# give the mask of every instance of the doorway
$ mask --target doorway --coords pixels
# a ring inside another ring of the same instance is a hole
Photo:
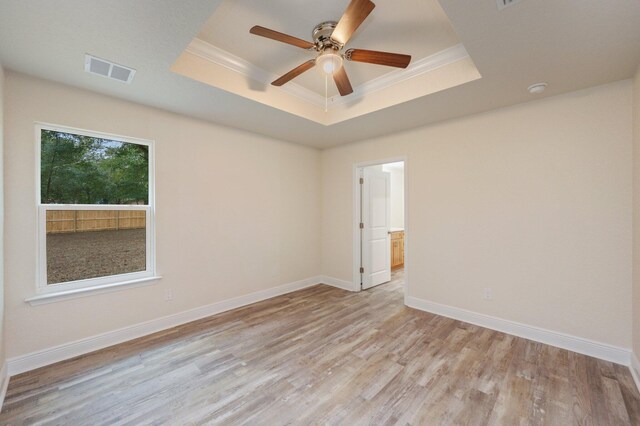
[[[354,287],[355,291],[366,290],[382,285],[387,289],[395,289],[407,293],[407,275],[405,270],[407,254],[406,203],[406,158],[397,158],[384,161],[354,165],[355,192],[354,243]]]

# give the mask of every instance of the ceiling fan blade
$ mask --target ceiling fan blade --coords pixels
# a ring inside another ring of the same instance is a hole
[[[411,60],[411,56],[409,55],[368,50],[358,49],[349,49],[344,53],[344,58],[351,61],[375,64],[401,68],[406,68],[409,64]]]
[[[341,96],[346,96],[353,92],[353,90],[348,77],[344,68],[344,65],[338,70],[333,73],[334,81],[336,85]]]
[[[369,0],[352,0],[331,35],[331,39],[343,45],[347,43],[351,36],[367,17],[375,7],[375,4]]]
[[[296,77],[308,70],[314,67],[315,63],[315,59],[312,59],[302,64],[290,71],[271,83],[272,85],[277,86],[281,86]]]
[[[305,49],[311,49],[315,47],[313,43],[273,30],[259,26],[255,26],[250,29],[250,33],[256,35],[264,37],[285,43],[299,47]]]

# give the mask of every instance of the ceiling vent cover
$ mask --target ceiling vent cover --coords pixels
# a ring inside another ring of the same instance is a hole
[[[116,64],[115,63],[86,54],[85,57],[85,71],[93,74],[112,79],[125,83],[131,83],[132,80],[137,70],[131,68]]]
[[[520,2],[523,0],[496,0],[497,2],[497,6],[498,10],[501,10],[507,7]]]

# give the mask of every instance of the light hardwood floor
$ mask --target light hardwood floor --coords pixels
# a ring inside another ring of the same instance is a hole
[[[397,271],[392,282],[357,294],[321,285],[242,308],[27,373],[11,378],[0,424],[63,424],[68,425],[137,424],[298,424],[529,425],[640,425],[640,396],[626,367],[404,307],[402,291],[402,271]]]

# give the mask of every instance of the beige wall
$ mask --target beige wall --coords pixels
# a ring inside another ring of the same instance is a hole
[[[352,277],[352,168],[354,163],[403,156],[408,157],[409,238],[407,245],[411,296],[624,347],[631,347],[631,283],[632,175],[631,82],[626,81],[516,106],[320,152],[9,72],[5,84],[5,109],[6,241],[6,355],[13,357],[178,312],[321,274],[350,281]],[[155,285],[33,307],[23,301],[35,292],[35,192],[34,121],[52,123],[156,140],[158,271],[164,278]],[[482,301],[482,288],[492,287],[494,301]],[[175,300],[166,303],[162,295],[172,288]]]
[[[319,275],[319,151],[207,123],[85,91],[8,72],[6,82],[6,102],[12,106],[5,111],[6,234],[6,272],[7,356],[13,357],[178,312]],[[34,121],[44,122],[156,140],[157,266],[162,279],[154,285],[32,307],[23,300],[35,293],[35,228],[36,224],[34,130]],[[174,300],[166,303],[163,297],[165,289],[172,289]]]
[[[633,300],[633,350],[637,358],[640,358],[640,65],[635,75],[633,93],[633,158],[634,168],[633,207]]]
[[[450,121],[386,137],[321,152],[322,184],[322,273],[351,282],[353,267],[352,251],[353,163],[406,156],[408,211],[407,258],[410,296],[627,348],[631,346],[631,122],[631,81],[624,81]],[[493,301],[483,301],[482,294],[484,287],[493,288]]]
[[[3,169],[4,135],[4,70],[0,63],[0,368],[4,365],[5,357],[5,344],[4,319],[5,315],[4,308],[4,296],[5,292],[4,285],[4,174]],[[3,378],[0,377],[0,384]]]

